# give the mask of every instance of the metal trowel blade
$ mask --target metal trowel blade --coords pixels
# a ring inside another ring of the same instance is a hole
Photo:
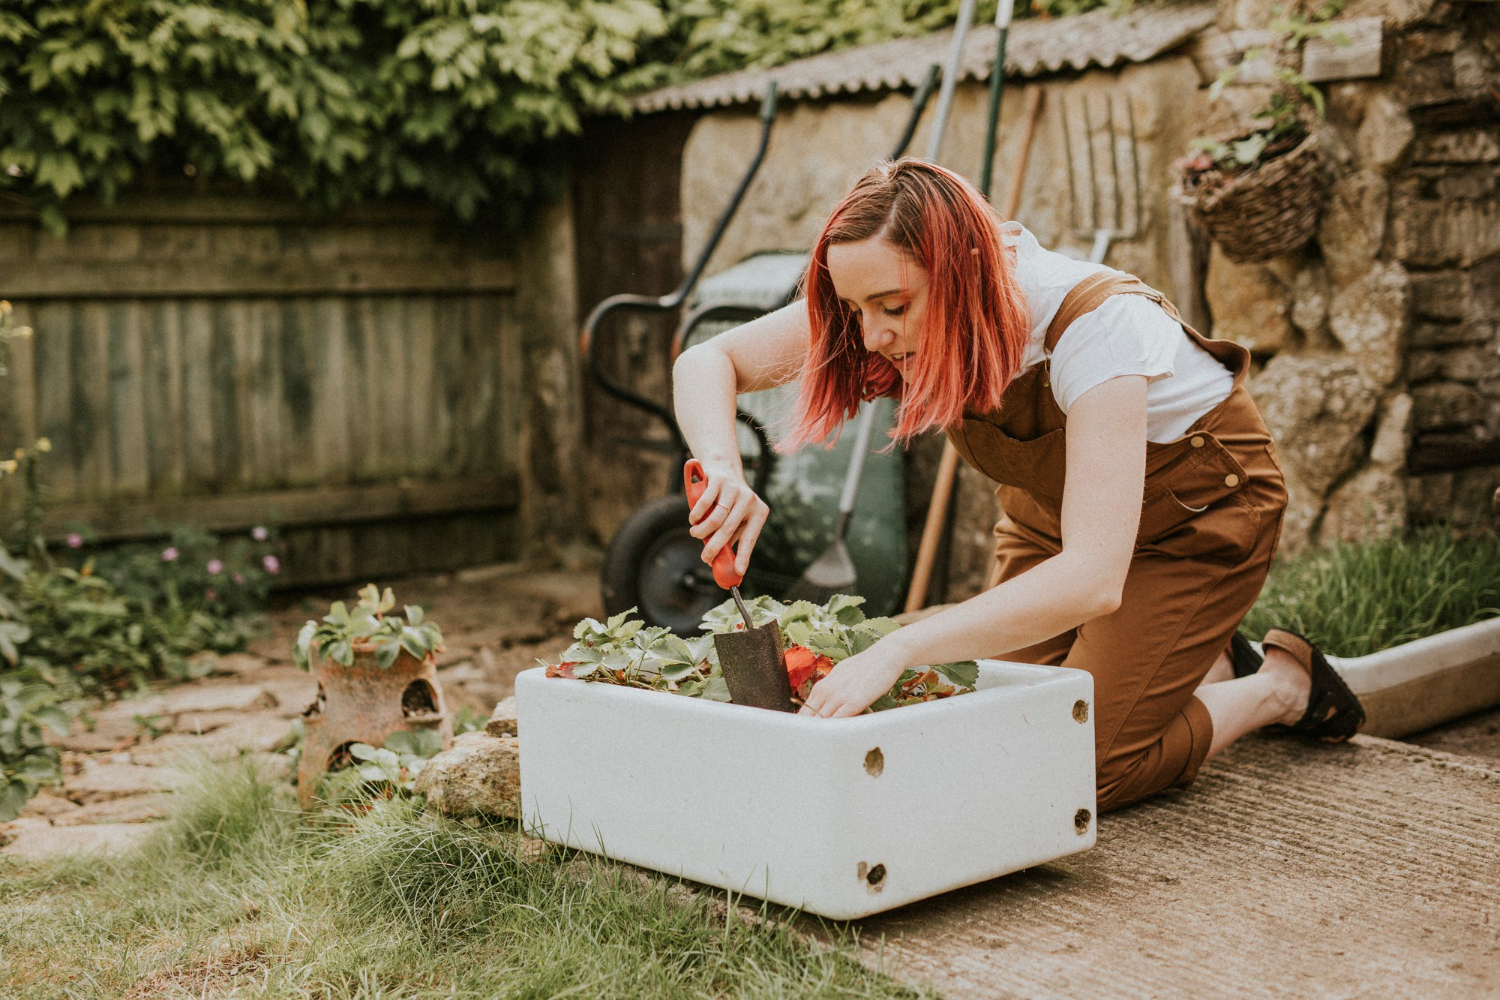
[[[733,703],[787,712],[793,711],[789,679],[785,667],[781,631],[777,621],[773,619],[765,624],[740,631],[719,633],[714,636],[714,643]]]

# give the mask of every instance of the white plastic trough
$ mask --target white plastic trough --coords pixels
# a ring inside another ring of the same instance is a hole
[[[857,918],[1085,850],[1096,843],[1092,677],[1078,670],[982,660],[976,693],[849,719],[823,720],[616,686],[545,677],[540,667],[521,673],[516,682],[523,823],[547,840],[836,919]]]
[[[1364,704],[1368,718],[1361,732],[1373,736],[1399,738],[1500,704],[1500,617],[1430,636],[1365,656],[1351,658],[1327,657]]]

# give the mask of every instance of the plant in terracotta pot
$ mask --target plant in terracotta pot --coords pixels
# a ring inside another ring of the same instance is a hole
[[[392,613],[396,603],[392,591],[371,584],[362,589],[353,608],[335,601],[321,621],[308,621],[299,633],[294,652],[297,665],[318,675],[318,700],[304,712],[305,735],[298,763],[299,796],[305,808],[312,804],[318,782],[327,770],[349,763],[354,745],[382,746],[397,731],[433,730],[444,749],[452,743],[452,726],[436,675],[435,654],[442,649],[443,639],[437,623],[427,620],[420,606],[405,606],[404,615]]]

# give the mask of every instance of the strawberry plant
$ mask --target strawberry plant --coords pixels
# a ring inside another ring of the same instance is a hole
[[[339,600],[333,603],[321,622],[309,620],[299,632],[294,652],[295,661],[303,670],[310,670],[312,653],[347,667],[352,666],[357,646],[373,645],[377,665],[383,669],[391,668],[403,649],[420,662],[442,648],[443,638],[436,623],[426,620],[421,607],[410,605],[404,607],[405,618],[390,613],[395,606],[393,591],[387,587],[383,592],[372,583],[358,591],[359,600],[352,609]]]
[[[645,688],[720,701],[730,700],[713,643],[713,634],[743,630],[745,620],[731,600],[708,611],[701,621],[706,634],[689,640],[628,617],[634,608],[601,622],[585,618],[574,630],[575,641],[556,664],[541,661],[551,676]],[[795,705],[801,705],[811,690],[837,663],[864,650],[900,626],[893,618],[867,618],[862,611],[863,597],[836,594],[823,606],[805,600],[786,604],[765,595],[747,600],[746,605],[757,628],[775,620],[782,631],[786,665]],[[974,691],[978,670],[973,660],[904,671],[891,690],[869,708],[873,712]]]

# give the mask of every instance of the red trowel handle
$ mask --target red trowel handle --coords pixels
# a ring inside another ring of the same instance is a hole
[[[719,550],[712,563],[712,569],[715,582],[722,588],[726,590],[739,585],[744,577],[737,572],[734,565],[735,553],[731,551],[731,546],[727,545]],[[690,509],[695,506],[706,488],[707,477],[700,462],[693,458],[684,465],[684,486]]]

